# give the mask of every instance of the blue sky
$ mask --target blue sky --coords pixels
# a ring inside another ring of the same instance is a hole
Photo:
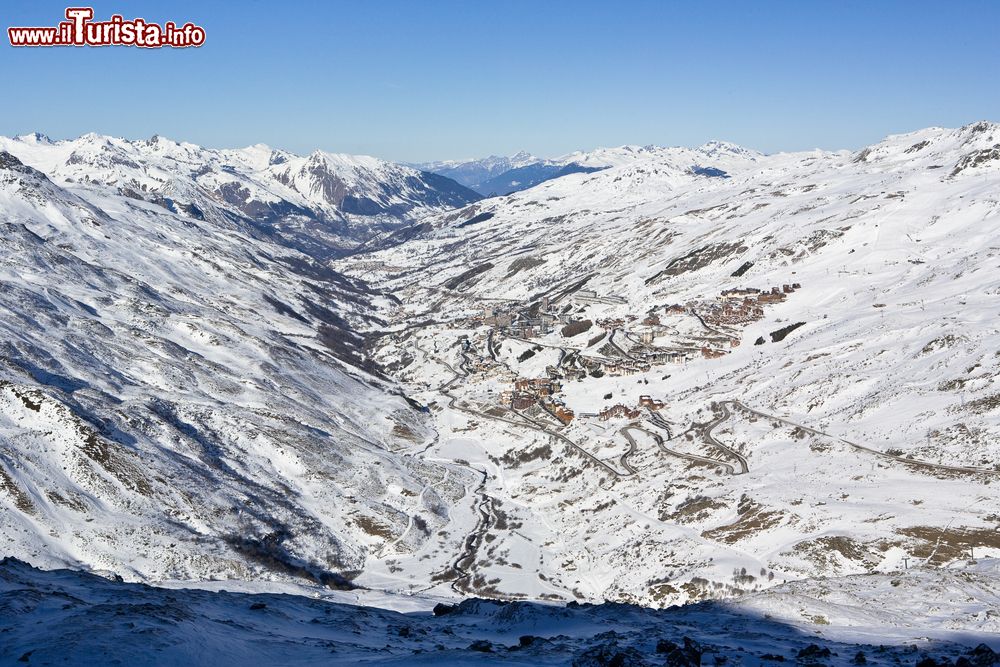
[[[207,28],[207,43],[199,49],[74,48],[12,49],[4,36],[0,52],[0,135],[40,131],[60,139],[90,131],[134,138],[158,134],[211,146],[239,146],[261,142],[303,153],[318,148],[408,161],[468,157],[527,150],[546,157],[586,148],[626,144],[695,145],[716,137],[766,151],[857,147],[896,133],[933,125],[956,126],[981,119],[1000,120],[1000,39],[1000,1],[936,2],[909,1],[691,2],[512,0],[506,2],[427,0],[160,2],[94,0],[97,20],[115,13],[156,21],[194,22]],[[55,25],[62,17],[66,2],[6,0],[0,7],[4,25]]]

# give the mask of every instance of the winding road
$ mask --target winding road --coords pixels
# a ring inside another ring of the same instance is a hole
[[[749,468],[745,457],[744,457],[733,449],[723,444],[714,438],[712,431],[731,417],[731,413],[727,405],[728,402],[723,402],[719,404],[723,411],[722,415],[708,424],[704,425],[704,435],[706,440],[713,446],[735,459],[740,467],[740,474],[745,474],[749,472]]]
[[[622,456],[622,462],[625,466],[625,458],[634,451],[636,444],[629,431],[638,431],[646,434],[652,437],[661,451],[668,455],[706,465],[723,468],[728,474],[733,475],[737,474],[733,466],[726,462],[715,459],[680,452],[667,448],[663,438],[660,434],[636,425],[630,425],[621,429],[620,432],[627,439],[630,444],[630,451]]]
[[[459,380],[469,374],[468,365],[469,359],[464,351],[460,351],[462,360],[457,371],[450,363],[426,351],[414,340],[413,345],[422,355],[425,361],[432,360],[444,366],[454,375],[435,390],[448,398],[448,407],[482,419],[498,421],[536,431],[565,443],[580,454],[613,476],[621,478],[635,475],[636,471],[628,465],[625,454],[622,458],[622,463],[627,472],[621,473],[562,434],[547,429],[546,425],[517,411],[507,410],[524,421],[519,421],[483,412],[458,404],[458,397],[450,393],[449,389]],[[458,575],[451,585],[453,590],[460,593],[475,593],[474,588],[468,585],[473,575],[471,569],[475,562],[475,555],[481,547],[488,531],[496,518],[495,507],[496,499],[485,492],[488,475],[487,471],[463,465],[469,469],[483,476],[474,493],[480,497],[475,506],[475,510],[478,516],[476,525],[463,540],[461,551],[450,566]]]

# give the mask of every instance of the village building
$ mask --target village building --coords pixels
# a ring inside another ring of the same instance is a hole
[[[556,406],[554,413],[557,419],[565,425],[567,425],[574,419],[575,415],[573,410],[564,406]]]
[[[671,349],[659,348],[650,348],[640,352],[641,359],[650,364],[657,363],[682,363],[688,359],[688,355],[684,351]]]
[[[652,398],[648,395],[641,395],[639,398],[639,407],[645,407],[652,410],[658,410],[663,408],[666,404],[661,400]]]
[[[758,295],[761,290],[754,288],[736,288],[722,291],[720,295],[720,300],[729,301],[740,300]]]
[[[644,361],[622,360],[617,360],[602,363],[602,370],[609,375],[616,376],[625,376],[650,370],[650,364]]]
[[[636,419],[641,415],[637,409],[633,409],[621,404],[617,404],[601,411],[599,414],[600,420],[607,421],[614,418]]]
[[[560,392],[561,387],[560,383],[549,378],[539,378],[531,379],[521,378],[514,381],[514,390],[518,392],[530,393],[545,396]]]
[[[621,318],[606,318],[604,319],[600,319],[596,322],[598,326],[607,330],[618,329],[625,327],[625,320]]]
[[[575,417],[574,411],[558,401],[549,399],[542,401],[541,405],[544,409],[564,425],[568,425]]]
[[[537,401],[536,397],[530,394],[515,393],[512,398],[511,403],[511,408],[515,410],[523,410],[532,407]]]

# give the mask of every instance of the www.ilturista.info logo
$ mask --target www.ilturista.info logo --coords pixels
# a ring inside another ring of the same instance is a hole
[[[126,20],[120,15],[114,15],[107,21],[93,22],[94,11],[89,7],[70,7],[65,10],[66,21],[61,21],[56,27],[9,27],[8,34],[10,44],[15,47],[64,46],[133,46],[145,48],[172,47],[176,48],[199,47],[206,41],[205,29],[189,22],[179,27],[172,21],[161,25],[138,18]]]

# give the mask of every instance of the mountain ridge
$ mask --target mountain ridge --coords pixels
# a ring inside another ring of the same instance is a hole
[[[73,145],[0,139],[0,177],[0,220],[7,240],[0,256],[0,503],[12,554],[42,565],[114,571],[131,580],[227,578],[277,582],[308,581],[402,593],[559,601],[612,600],[654,606],[736,596],[808,577],[896,571],[909,559],[934,567],[994,553],[997,449],[996,328],[992,323],[1000,130],[992,123],[896,135],[862,150],[765,155],[713,143],[701,148],[624,147],[599,151],[607,168],[552,179],[530,189],[455,207],[430,202],[415,221],[391,212],[393,238],[373,236],[343,257],[341,241],[300,228],[301,251],[268,221],[297,215],[266,208],[336,200],[355,181],[319,179],[353,160],[320,153],[298,158],[259,145],[199,162],[200,149],[155,137],[138,147],[89,134]],[[209,195],[229,184],[262,194],[237,199],[263,205],[241,212]]]
[[[209,149],[156,136],[146,140],[130,140],[89,133],[74,139],[54,141],[34,135],[11,139],[0,137],[0,147],[60,182],[88,184],[114,188],[120,194],[154,203],[187,217],[204,218],[276,236],[290,246],[321,259],[350,250],[376,233],[387,231],[427,213],[473,202],[481,197],[451,180],[368,156],[356,156],[315,151],[305,157],[259,144],[242,149]]]

